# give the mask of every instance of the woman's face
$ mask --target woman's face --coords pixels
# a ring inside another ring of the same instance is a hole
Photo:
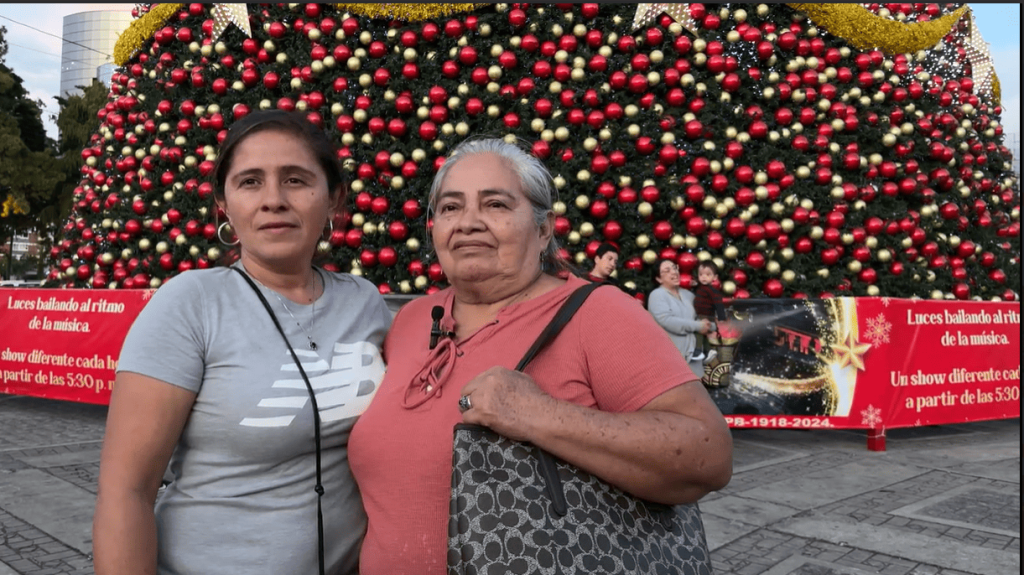
[[[224,186],[224,199],[217,202],[225,212],[240,243],[243,263],[254,263],[270,269],[293,268],[297,262],[306,267],[311,260],[334,205],[327,188],[327,177],[309,147],[298,137],[283,131],[263,130],[252,134],[240,142],[235,149]]]
[[[675,263],[668,261],[663,261],[659,266],[659,274],[657,278],[659,284],[667,289],[678,288],[680,280],[679,267]]]
[[[540,230],[535,223],[532,206],[522,190],[519,178],[505,164],[499,156],[488,153],[479,153],[461,160],[450,169],[438,191],[433,219],[432,238],[439,261],[447,277],[453,282],[506,281],[514,285],[531,281],[540,270],[540,255],[550,239],[552,225],[549,220]]]

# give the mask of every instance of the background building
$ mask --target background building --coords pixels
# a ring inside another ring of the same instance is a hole
[[[132,15],[127,12],[105,11],[91,11],[72,14],[63,18],[63,36],[60,87],[60,96],[65,97],[70,94],[81,94],[80,86],[88,86],[94,77],[109,85],[109,76],[113,69],[113,50],[119,35],[132,23]],[[98,69],[106,64],[112,64],[101,69]]]
[[[111,85],[112,76],[117,69],[117,66],[112,62],[108,62],[97,67],[95,78],[108,87]]]

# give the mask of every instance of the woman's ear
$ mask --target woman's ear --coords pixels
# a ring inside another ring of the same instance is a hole
[[[347,194],[346,194],[343,186],[338,186],[333,196],[329,196],[328,216],[331,221],[335,220],[340,216],[344,216],[347,212]]]
[[[553,212],[549,210],[546,215],[544,223],[540,227],[540,237],[542,241],[542,244],[546,246],[551,240],[553,236],[556,217]]]
[[[215,196],[215,205],[220,211],[224,212],[225,216],[229,219],[226,203],[226,198],[222,196]]]

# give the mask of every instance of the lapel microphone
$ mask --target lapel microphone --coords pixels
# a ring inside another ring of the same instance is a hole
[[[429,349],[432,350],[437,346],[439,338],[444,337],[450,337],[454,336],[454,332],[446,331],[442,330],[440,326],[440,321],[444,315],[444,308],[441,306],[434,306],[431,311],[432,323],[430,331],[430,338]]]

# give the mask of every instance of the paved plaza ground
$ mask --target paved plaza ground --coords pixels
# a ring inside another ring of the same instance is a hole
[[[735,454],[733,479],[727,488],[700,501],[716,575],[1015,575],[1020,573],[1020,524],[1021,420],[1013,419],[889,431],[886,452],[868,451],[864,431],[734,430]],[[106,407],[0,394],[0,575],[92,574],[91,525]]]

